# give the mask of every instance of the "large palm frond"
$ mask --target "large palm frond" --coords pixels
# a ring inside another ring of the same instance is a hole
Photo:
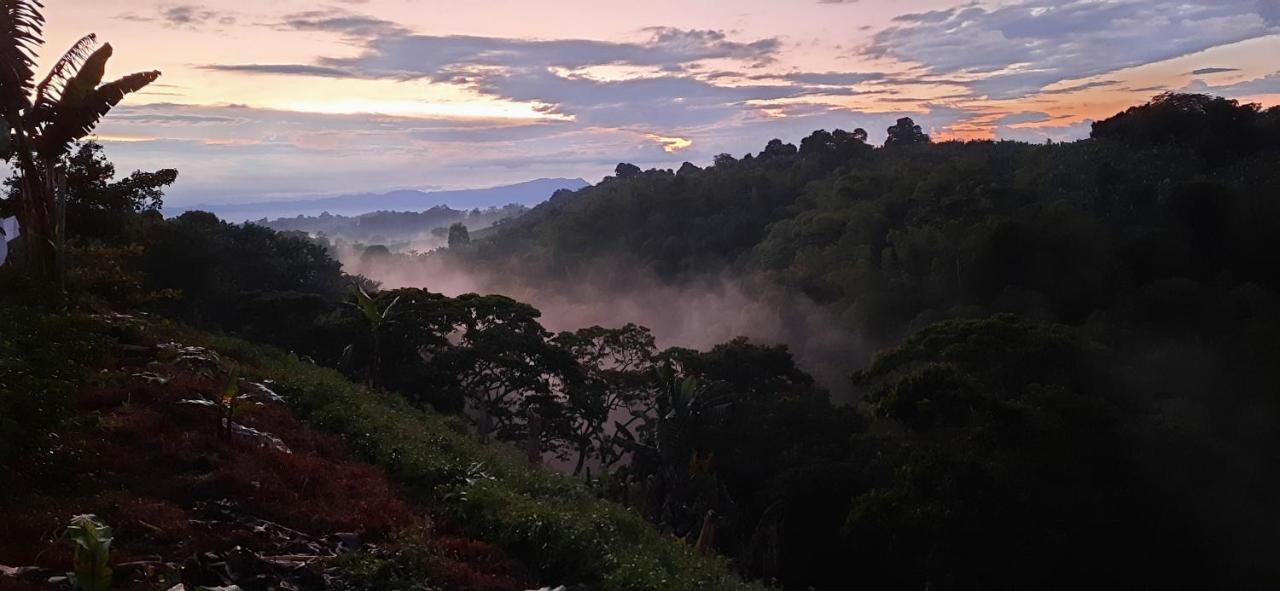
[[[113,48],[108,42],[89,55],[65,84],[58,104],[59,108],[71,108],[91,95],[94,90],[101,84],[104,77],[107,63],[113,55]]]
[[[35,74],[35,47],[41,44],[44,19],[40,11],[42,4],[37,0],[0,0],[0,108],[8,115],[27,108],[30,104],[30,94]]]
[[[50,70],[46,76],[36,87],[35,98],[31,112],[27,117],[27,125],[33,127],[38,126],[51,120],[56,107],[67,85],[96,44],[96,35],[90,34],[77,41]]]
[[[142,72],[129,75],[91,90],[82,98],[71,102],[72,98],[80,93],[79,88],[72,88],[91,79],[97,73],[92,70],[84,80],[78,75],[68,82],[53,118],[40,136],[38,153],[45,158],[55,158],[65,153],[72,143],[88,135],[105,115],[129,94],[139,91],[160,77],[160,71]],[[94,65],[96,53],[87,60],[81,74]]]

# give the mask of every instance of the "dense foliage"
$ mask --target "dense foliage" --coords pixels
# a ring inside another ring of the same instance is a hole
[[[643,326],[592,327],[552,335],[535,307],[498,295],[445,296],[420,289],[380,290],[344,274],[319,243],[253,225],[233,226],[196,212],[169,221],[128,213],[113,240],[143,249],[132,265],[150,290],[177,290],[154,309],[288,349],[297,357],[269,357],[262,377],[290,376],[290,394],[315,421],[352,437],[368,455],[448,505],[459,518],[552,573],[605,588],[692,588],[730,581],[655,537],[642,520],[703,552],[718,551],[741,573],[790,589],[895,588],[1257,587],[1280,580],[1273,556],[1280,545],[1279,474],[1273,451],[1280,448],[1280,187],[1280,112],[1202,96],[1168,95],[1097,124],[1091,141],[1037,146],[1010,142],[933,143],[909,120],[898,121],[885,148],[870,147],[862,130],[813,133],[797,147],[775,139],[760,154],[667,172],[624,165],[598,187],[564,193],[483,237],[457,231],[441,256],[451,264],[494,271],[542,285],[568,285],[603,259],[674,284],[715,273],[747,277],[805,295],[833,312],[845,330],[891,345],[872,359],[846,353],[856,401],[836,406],[785,348],[736,339],[705,351],[661,348]],[[583,481],[583,486],[515,470],[512,458],[467,462],[477,448],[470,438],[505,441]],[[304,358],[391,394],[370,398],[357,387]]]
[[[529,209],[522,205],[513,204],[502,207],[478,208],[468,211],[439,206],[420,212],[379,211],[357,216],[346,216],[324,213],[318,216],[300,216],[271,220],[261,219],[256,224],[282,232],[301,232],[317,236],[335,247],[354,244],[374,244],[387,246],[395,250],[428,250],[432,247],[445,245],[450,237],[457,232],[452,228],[458,226],[470,230],[484,229],[522,215]]]

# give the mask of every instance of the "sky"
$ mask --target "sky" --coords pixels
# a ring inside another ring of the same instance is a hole
[[[1280,104],[1280,0],[647,0],[642,2],[603,0],[230,0],[179,2],[144,0],[47,0],[43,64],[50,64],[77,39],[90,31],[115,48],[108,77],[156,68],[164,73],[159,82],[113,110],[96,134],[120,170],[178,168],[181,177],[165,199],[170,206],[261,201],[384,190],[485,187],[545,177],[580,177],[595,182],[624,160],[648,168],[710,163],[715,154],[757,152],[773,137],[796,143],[815,129],[866,129],[876,141],[898,117],[912,117],[937,139],[1069,140],[1087,137],[1090,123],[1169,90],[1204,92],[1270,105]]]

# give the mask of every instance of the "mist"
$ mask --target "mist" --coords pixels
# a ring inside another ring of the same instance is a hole
[[[833,401],[848,403],[854,398],[849,378],[878,347],[848,329],[837,313],[803,296],[783,291],[761,278],[737,277],[726,272],[676,284],[661,280],[656,275],[621,260],[598,262],[569,281],[531,278],[520,272],[502,272],[466,267],[439,252],[423,255],[401,254],[368,258],[355,248],[343,248],[337,254],[346,272],[376,280],[383,289],[420,288],[454,297],[466,293],[501,294],[536,307],[542,313],[541,324],[553,333],[593,326],[616,328],[631,322],[651,329],[660,348],[677,347],[706,350],[741,336],[761,345],[786,345],[795,356],[797,363],[831,393]]]

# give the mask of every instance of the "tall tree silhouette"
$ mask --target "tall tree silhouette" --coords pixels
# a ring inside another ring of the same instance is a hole
[[[91,34],[77,41],[55,64],[39,83],[35,83],[35,48],[41,44],[44,21],[39,0],[0,0],[0,108],[4,122],[0,127],[0,157],[13,161],[19,175],[19,209],[27,239],[28,262],[35,274],[51,284],[60,284],[63,234],[62,219],[65,197],[59,189],[66,182],[63,161],[74,143],[89,135],[105,115],[129,94],[139,91],[161,75],[158,71],[137,73],[103,84],[106,65],[113,51],[109,43],[98,47],[96,36]]]
[[[927,134],[923,133],[922,127],[918,125],[910,118],[900,118],[894,126],[888,127],[887,132],[888,136],[885,143],[885,147],[894,146],[920,144],[930,143],[931,139]]]

